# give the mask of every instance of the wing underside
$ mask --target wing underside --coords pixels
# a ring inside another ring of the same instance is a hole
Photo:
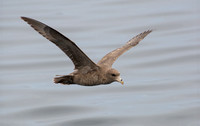
[[[145,32],[141,33],[130,40],[124,45],[121,47],[114,50],[103,57],[98,63],[98,65],[104,65],[102,66],[112,67],[112,64],[116,61],[118,57],[131,48],[135,46],[142,40],[150,33],[153,31],[151,30],[147,30],[149,31],[143,31]]]

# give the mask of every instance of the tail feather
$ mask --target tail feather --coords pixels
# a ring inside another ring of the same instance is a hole
[[[69,75],[64,75],[66,76],[62,76],[56,77],[54,79],[54,83],[68,84],[73,84],[73,76]]]

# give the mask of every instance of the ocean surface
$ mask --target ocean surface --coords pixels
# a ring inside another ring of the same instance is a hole
[[[168,0],[164,1],[158,0],[103,0],[99,1],[85,0],[18,0],[0,0],[0,97],[0,126],[200,126],[200,14],[200,0]],[[151,33],[135,47],[130,50],[120,57],[115,63],[113,67],[120,71],[125,85],[115,82],[109,85],[103,85],[91,87],[87,87],[75,85],[62,85],[53,83],[53,78],[57,75],[65,75],[72,72],[74,67],[70,59],[59,49],[53,44],[40,35],[19,17],[24,16],[36,19],[56,29],[76,43],[94,62],[98,62],[105,54],[121,46],[134,36],[148,29],[154,29]]]

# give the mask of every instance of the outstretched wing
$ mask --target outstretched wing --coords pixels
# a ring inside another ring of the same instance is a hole
[[[142,33],[141,33],[130,40],[123,46],[114,50],[103,57],[98,63],[98,65],[102,65],[104,66],[111,67],[113,63],[117,60],[118,57],[131,48],[135,46],[143,39],[151,32],[153,31],[151,30],[147,30],[149,31],[146,31]]]
[[[52,42],[56,45],[71,59],[75,66],[75,69],[80,69],[84,67],[85,66],[89,66],[91,68],[97,67],[97,65],[85,54],[84,53],[76,44],[66,37],[57,31],[50,27],[36,20],[30,18],[24,17],[20,17],[29,24],[37,31],[46,38]]]

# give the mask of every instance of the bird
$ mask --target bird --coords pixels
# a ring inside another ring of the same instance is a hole
[[[22,19],[26,22],[34,29],[38,32],[44,37],[53,43],[57,46],[70,58],[74,65],[74,71],[71,73],[67,75],[57,75],[54,79],[54,83],[57,84],[70,85],[75,84],[83,86],[88,86],[105,85],[110,84],[113,82],[118,82],[122,84],[123,86],[124,82],[120,76],[120,72],[112,67],[113,63],[118,59],[118,57],[128,50],[135,46],[142,40],[150,33],[152,32],[152,30],[148,30],[141,33],[135,36],[122,46],[110,52],[103,57],[98,63],[94,63],[75,43],[54,29],[47,25],[41,22],[31,18],[21,16],[21,20]]]

